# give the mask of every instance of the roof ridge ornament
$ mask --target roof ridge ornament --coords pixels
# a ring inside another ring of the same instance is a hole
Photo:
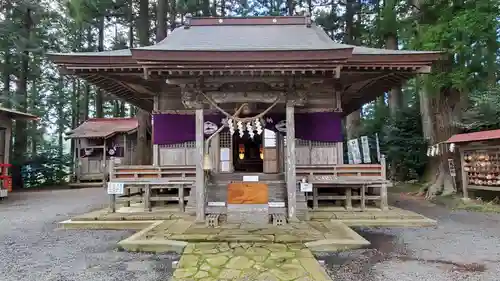
[[[305,12],[304,17],[305,15],[305,21],[306,27],[311,27],[312,23],[311,14],[309,12]]]
[[[192,15],[191,13],[187,13],[185,16],[184,25],[184,29],[189,29],[191,26],[192,19]]]

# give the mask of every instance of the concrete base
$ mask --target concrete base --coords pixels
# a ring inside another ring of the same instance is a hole
[[[67,220],[59,223],[62,229],[83,229],[106,230],[140,230],[145,228],[158,221],[146,221],[148,220],[142,221],[80,221]]]
[[[269,223],[269,208],[268,204],[227,204],[227,223],[237,223],[260,224],[264,224]]]

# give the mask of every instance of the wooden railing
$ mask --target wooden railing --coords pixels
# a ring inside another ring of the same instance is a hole
[[[195,166],[163,166],[142,165],[116,166],[110,168],[110,181],[124,183],[124,195],[119,197],[111,195],[110,208],[112,212],[116,212],[116,201],[124,201],[126,207],[129,207],[131,201],[137,200],[137,195],[139,195],[141,200],[144,204],[144,209],[151,212],[154,202],[166,202],[171,201],[178,202],[180,211],[184,213],[185,207],[185,202],[188,198],[190,190],[195,182],[196,171]],[[167,194],[163,193],[166,189],[168,191],[177,190],[176,194],[171,193]]]
[[[360,200],[360,210],[366,210],[366,201],[379,201],[381,210],[385,210],[388,208],[387,195],[387,185],[385,159],[381,158],[381,164],[360,164],[338,165],[297,165],[296,170],[297,180],[300,181],[304,179],[308,182],[313,184],[313,190],[312,195],[309,191],[306,195],[307,200],[312,200],[313,204],[313,209],[318,209],[318,200],[337,200],[344,201],[344,206],[349,210],[353,210],[352,203],[353,200]],[[368,189],[375,189],[380,188],[379,195],[367,194]],[[345,190],[344,195],[338,195],[338,190]],[[360,194],[353,196],[353,190]],[[332,194],[333,191],[337,194]]]

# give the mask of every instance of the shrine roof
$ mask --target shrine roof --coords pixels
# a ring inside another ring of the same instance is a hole
[[[10,118],[15,120],[19,119],[22,120],[38,120],[39,118],[39,117],[28,113],[22,112],[15,110],[2,107],[0,107],[0,112],[7,114],[9,117]]]
[[[496,130],[491,130],[459,134],[453,135],[451,138],[446,141],[446,143],[456,143],[471,142],[480,141],[491,140],[500,139],[500,130],[498,129]]]
[[[107,138],[117,133],[130,133],[137,129],[138,125],[138,120],[135,118],[91,118],[82,123],[81,125],[71,131],[67,133],[68,138]]]
[[[300,51],[301,56],[308,52],[307,57],[315,59],[343,59],[347,60],[352,57],[368,55],[382,56],[401,55],[436,55],[442,52],[427,51],[393,50],[373,48],[336,43],[328,36],[324,30],[313,22],[307,24],[308,18],[304,16],[295,16],[291,17],[259,17],[237,18],[193,18],[182,26],[177,28],[162,41],[154,45],[129,49],[98,52],[64,53],[54,53],[49,55],[57,62],[59,56],[62,61],[69,57],[93,57],[97,58],[109,57],[110,61],[117,57],[130,58],[118,63],[127,63],[148,60],[160,60],[159,52],[171,52],[165,59],[177,59],[173,57],[182,52],[188,53],[197,52],[261,52],[284,51]],[[321,56],[311,56],[315,52],[322,52]],[[92,60],[80,62],[87,64],[97,62]],[[294,59],[307,59],[297,57],[300,53],[295,53]]]
[[[265,51],[288,50],[324,50],[351,49],[352,46],[336,44],[332,41],[322,29],[315,25],[308,28],[305,24],[285,25],[276,24],[270,25],[221,25],[193,26],[189,28],[176,28],[167,38],[155,45],[145,47],[135,48],[138,50],[160,50],[183,51]]]

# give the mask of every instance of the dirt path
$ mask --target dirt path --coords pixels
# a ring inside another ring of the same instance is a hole
[[[95,208],[101,207],[106,203],[107,199],[102,188],[91,189],[47,191],[14,193],[6,200],[0,202],[0,280],[7,281],[119,281],[127,280],[142,281],[162,281],[169,280],[172,272],[171,265],[173,259],[178,259],[177,255],[162,255],[136,254],[117,251],[116,243],[121,240],[131,235],[134,231],[110,231],[58,230],[56,223]]]
[[[480,281],[498,281],[500,274],[500,214],[489,214],[473,213],[462,211],[451,211],[443,207],[424,202],[419,202],[399,198],[393,201],[393,205],[419,213],[439,221],[436,227],[417,229],[356,229],[360,234],[373,244],[368,248],[344,253],[330,254],[324,257],[329,270],[336,281],[374,281],[379,280],[390,281],[394,280],[401,281],[411,280],[426,281]]]

